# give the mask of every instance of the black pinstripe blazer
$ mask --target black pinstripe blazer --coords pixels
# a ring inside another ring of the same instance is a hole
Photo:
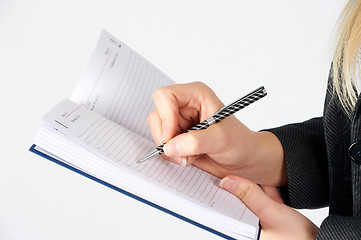
[[[338,100],[332,97],[332,80],[330,77],[325,100],[324,116],[312,119],[302,123],[292,124],[269,130],[279,138],[284,148],[288,177],[288,187],[280,189],[286,203],[295,208],[316,208],[329,206],[329,215],[321,225],[317,239],[361,239],[361,165],[352,161],[349,155],[349,149],[351,144],[356,142],[356,146],[361,147],[361,96],[358,100],[352,118],[348,118],[341,109]]]

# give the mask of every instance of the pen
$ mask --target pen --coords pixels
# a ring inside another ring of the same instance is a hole
[[[200,130],[205,129],[212,125],[233,114],[256,101],[267,95],[266,89],[262,86],[245,96],[222,108],[218,111],[210,118],[198,124],[187,131],[187,132],[195,130]],[[157,147],[151,152],[142,158],[137,161],[137,163],[141,163],[149,159],[154,156],[158,155],[164,152],[163,148],[165,144],[162,144]]]

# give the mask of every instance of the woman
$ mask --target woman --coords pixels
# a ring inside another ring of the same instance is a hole
[[[160,88],[154,94],[155,110],[149,115],[148,120],[153,137],[157,143],[167,143],[164,148],[164,158],[184,166],[192,164],[222,178],[220,186],[239,197],[259,218],[262,228],[261,239],[325,239],[361,239],[361,97],[357,97],[361,78],[358,74],[359,51],[361,43],[361,0],[351,0],[347,5],[339,21],[338,41],[335,51],[325,101],[324,116],[299,123],[259,132],[252,132],[233,116],[205,130],[182,133],[192,126],[206,119],[223,106],[211,89],[201,83],[193,83]],[[328,206],[330,213],[319,229],[308,219],[291,208],[315,208]],[[217,141],[208,141],[208,139],[217,139]]]

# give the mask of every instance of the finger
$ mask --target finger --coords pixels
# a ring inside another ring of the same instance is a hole
[[[203,155],[189,156],[173,157],[169,157],[164,154],[162,154],[163,158],[165,158],[167,160],[172,161],[172,162],[180,165],[183,166],[191,165],[192,163],[202,156]]]
[[[279,203],[284,203],[281,195],[278,189],[276,188],[278,187],[274,187],[263,185],[261,186],[263,190],[270,198]]]
[[[218,98],[211,89],[202,83],[196,82],[194,83],[173,85],[157,89],[153,95],[153,99],[158,111],[162,124],[164,140],[166,142],[175,135],[179,122],[180,108],[185,114],[185,119],[196,124],[214,114],[219,108],[223,106],[222,102]]]
[[[168,156],[191,156],[205,154],[210,154],[220,152],[223,150],[227,142],[226,132],[221,130],[226,121],[227,120],[203,130],[196,131],[192,131],[178,135],[173,138],[166,143],[164,147],[164,153]]]
[[[237,176],[231,175],[222,179],[219,186],[230,192],[236,196],[262,221],[270,222],[273,221],[277,221],[277,217],[281,215],[282,209],[281,210],[282,205],[273,200],[256,184],[244,178]]]
[[[163,143],[162,140],[162,125],[160,117],[158,112],[157,109],[155,109],[148,115],[147,120],[148,125],[153,138],[156,144],[158,145]]]
[[[159,145],[163,144],[162,139],[162,132],[161,121],[157,110],[155,109],[149,114],[147,119],[150,130],[153,138],[156,144]],[[180,165],[182,166],[186,166],[188,162],[188,159],[184,157],[169,157],[162,153],[162,157],[167,160]]]
[[[201,154],[200,155],[188,156],[187,159],[187,165],[192,165],[195,161],[205,155]]]
[[[195,159],[192,163],[195,166],[211,174],[220,178],[222,178],[232,173],[232,170],[226,170],[222,167],[215,161],[208,156],[207,154],[202,154],[204,155],[197,155],[201,157],[199,157]],[[236,171],[235,169],[235,173],[236,175]]]
[[[163,87],[165,88],[160,88],[155,91],[153,95],[153,100],[156,106],[158,114],[160,119],[161,127],[161,141],[166,142],[175,135],[178,124],[178,117],[179,109],[178,102],[176,98],[172,92],[171,92],[169,87]]]
[[[317,226],[304,216],[295,210],[283,204],[281,204],[273,200],[256,184],[246,179],[234,175],[230,175],[222,179],[220,183],[221,187],[235,195],[259,218],[263,231],[261,235],[262,239],[315,239],[318,231]]]

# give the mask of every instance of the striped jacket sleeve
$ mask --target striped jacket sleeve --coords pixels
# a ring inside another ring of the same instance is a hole
[[[323,120],[321,116],[320,118],[314,118],[304,122],[286,125],[281,127],[265,130],[272,132],[279,138],[284,150],[288,179],[288,187],[281,187],[281,192],[284,198],[285,203],[295,208],[307,208],[309,209],[323,207],[328,205],[329,190],[327,157],[323,127]]]
[[[361,238],[361,217],[351,217],[334,215],[330,215],[323,221],[319,230],[317,237],[318,240],[353,240]]]

